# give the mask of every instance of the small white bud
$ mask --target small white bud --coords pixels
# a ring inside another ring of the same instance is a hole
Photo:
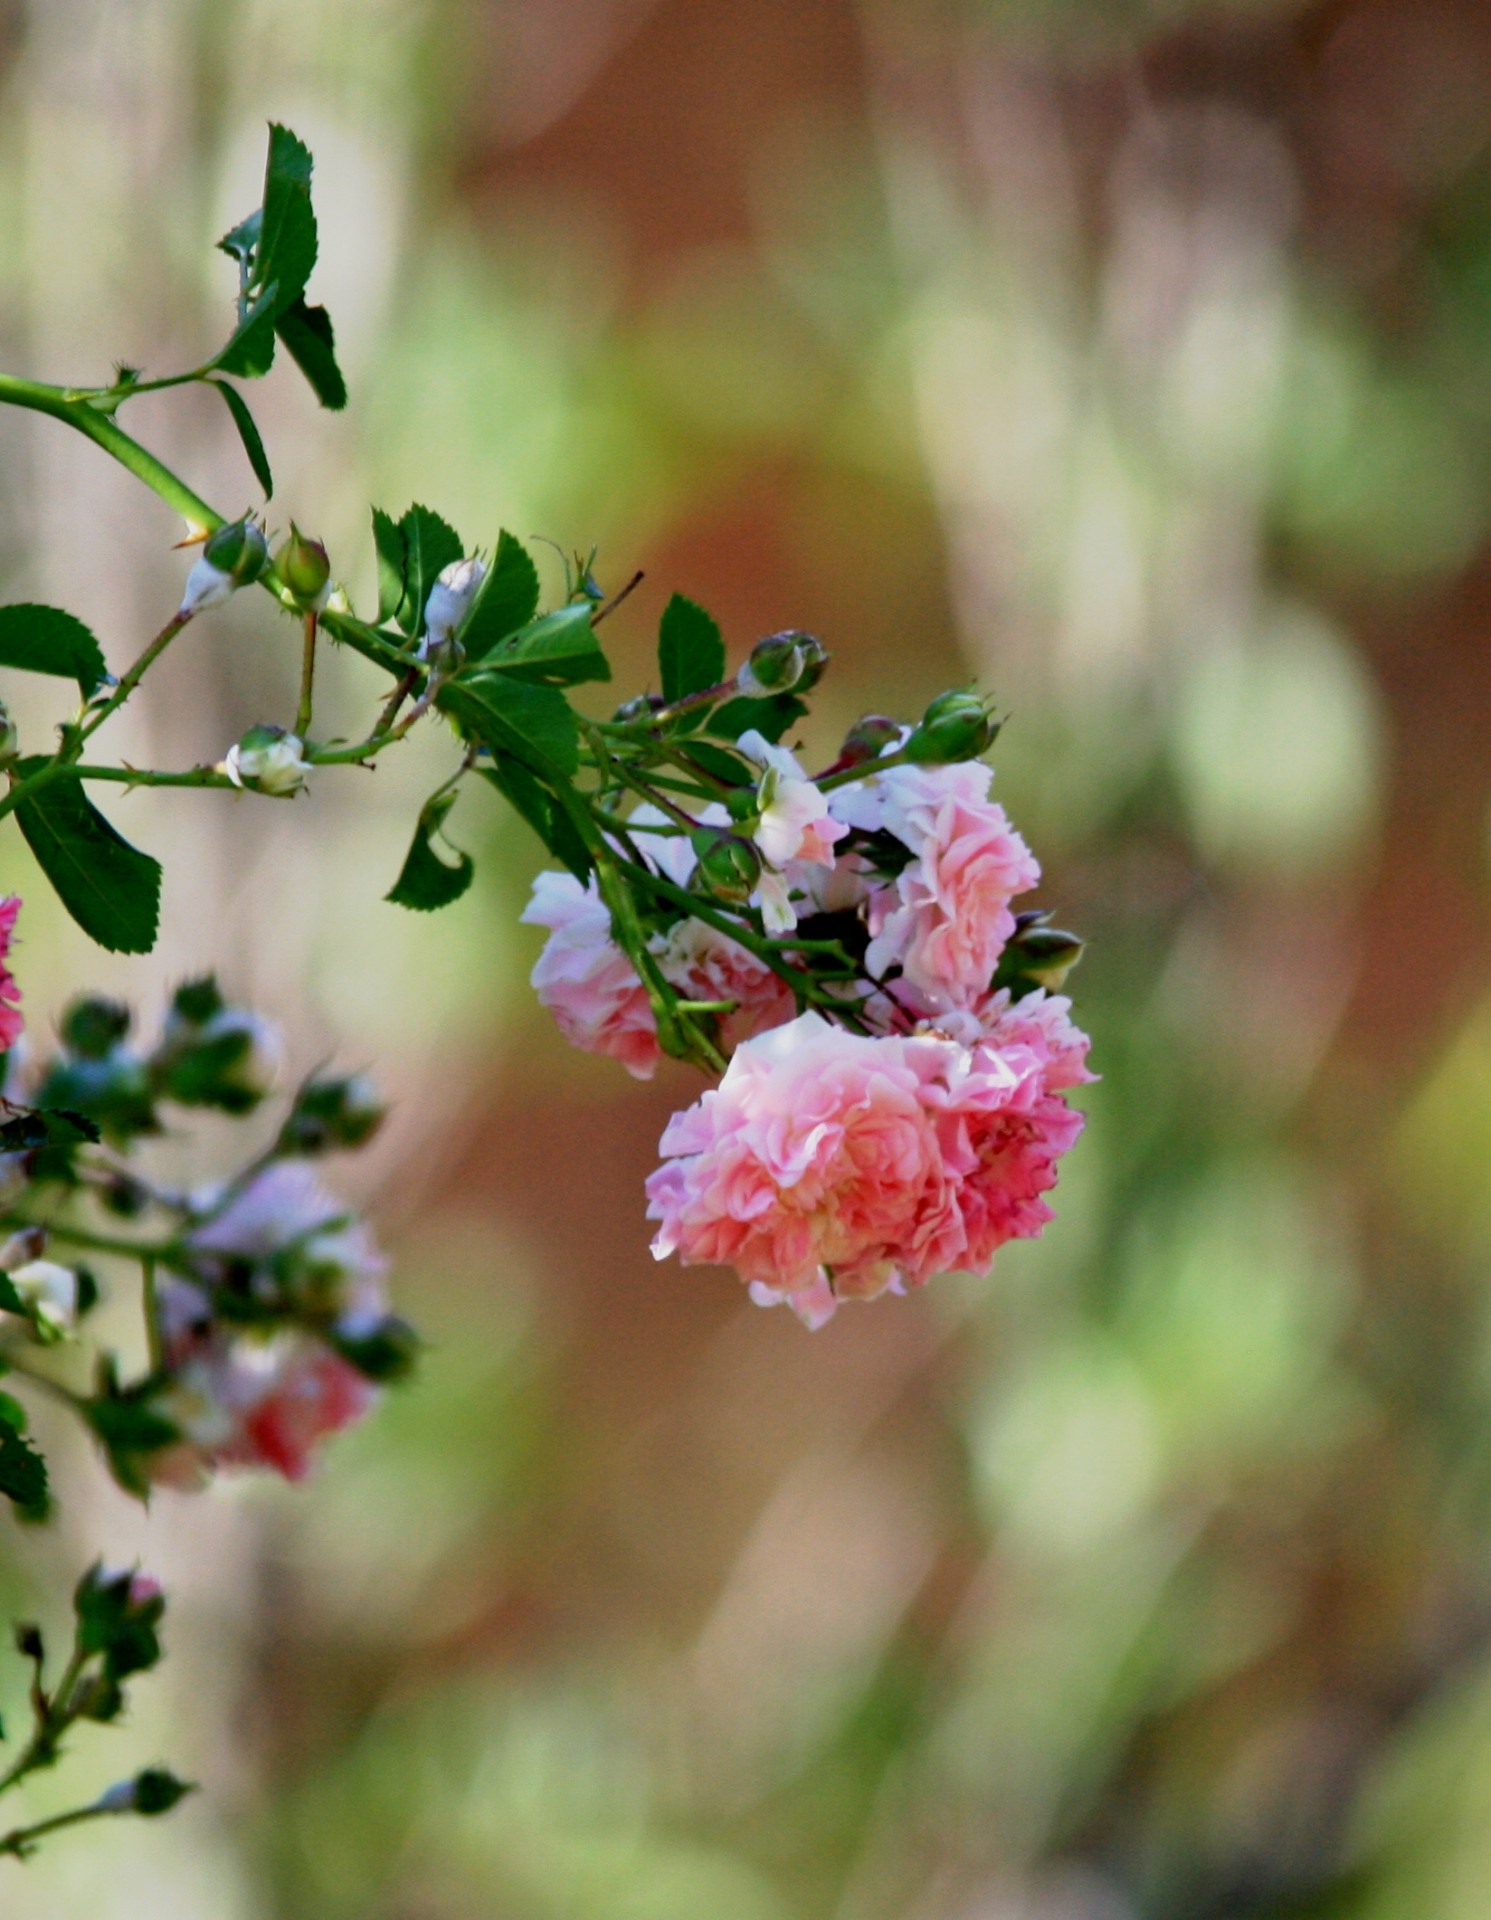
[[[186,617],[223,604],[230,599],[238,584],[232,574],[217,567],[203,557],[196,561],[188,575],[178,617]]]
[[[422,659],[450,638],[467,614],[486,575],[486,564],[478,558],[470,557],[451,563],[440,572],[428,595],[425,607],[426,634],[421,653]]]
[[[237,786],[278,797],[292,796],[305,786],[312,765],[303,758],[304,743],[299,736],[274,726],[257,726],[249,729],[228,752],[219,769]]]
[[[38,1334],[47,1339],[61,1339],[69,1330],[76,1317],[78,1302],[78,1282],[76,1273],[71,1269],[46,1260],[35,1260],[14,1270],[9,1278],[34,1315]]]

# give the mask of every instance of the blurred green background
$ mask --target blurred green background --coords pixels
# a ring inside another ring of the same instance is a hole
[[[143,1002],[207,963],[286,1024],[294,1063],[375,1064],[398,1112],[353,1185],[397,1255],[397,1296],[433,1343],[419,1382],[331,1452],[312,1488],[233,1484],[138,1515],[60,1433],[68,1497],[58,1531],[5,1541],[0,1601],[32,1610],[102,1544],[170,1580],[172,1661],[74,1764],[75,1789],[164,1756],[205,1785],[170,1822],[72,1839],[0,1888],[18,1920],[1482,1920],[1491,1909],[1491,874],[1491,10],[1462,0],[0,0],[0,362],[65,382],[192,364],[223,335],[231,273],[210,242],[255,200],[266,118],[289,121],[316,151],[321,269],[354,395],[345,415],[318,414],[292,369],[261,390],[278,495],[366,598],[374,575],[366,506],[427,500],[483,545],[503,526],[600,551],[603,583],[648,578],[610,627],[623,692],[647,676],[653,622],[674,586],[715,610],[734,649],[790,623],[833,647],[819,744],[866,707],[907,711],[971,674],[1008,709],[997,787],[1046,866],[1044,902],[1093,939],[1076,998],[1102,1074],[1046,1240],[1002,1253],[994,1277],[845,1313],[820,1335],[748,1307],[730,1277],[651,1264],[640,1191],[666,1113],[694,1093],[681,1069],[647,1089],[564,1049],[525,986],[536,942],[514,922],[537,852],[490,796],[465,800],[451,830],[481,857],[478,889],[433,921],[384,905],[414,806],[449,758],[437,735],[284,807],[212,794],[110,798],[112,816],[167,862],[164,938],[149,961],[108,961],[58,918],[11,834],[0,882],[28,893],[21,975],[34,1025],[95,981]],[[0,592],[70,604],[126,659],[176,602],[176,522],[118,470],[44,420],[0,417]],[[120,729],[126,756],[189,765],[292,703],[297,639],[248,594],[179,647]],[[202,392],[141,400],[133,425],[229,512],[255,498],[227,416]],[[333,695],[349,734],[374,694],[348,662]]]

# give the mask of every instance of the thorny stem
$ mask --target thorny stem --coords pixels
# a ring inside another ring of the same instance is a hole
[[[78,748],[124,705],[144,675],[173,639],[189,622],[193,616],[190,611],[179,611],[152,640],[120,680],[114,694],[80,728],[76,737]]]
[[[72,1697],[89,1655],[76,1647],[57,1686],[49,1696],[41,1694],[39,1685],[35,1696],[37,1724],[30,1741],[15,1762],[0,1778],[0,1796],[12,1789],[30,1772],[51,1764],[56,1756],[56,1744],[75,1716],[71,1713]]]
[[[293,732],[303,743],[306,739],[312,720],[312,714],[318,619],[316,609],[306,609],[304,619],[302,669],[299,700]]]

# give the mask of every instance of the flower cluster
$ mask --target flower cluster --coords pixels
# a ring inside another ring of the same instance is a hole
[[[239,1118],[256,1113],[271,1087],[279,1056],[278,1039],[256,1015],[226,1003],[214,979],[201,979],[177,988],[154,1046],[134,1047],[130,1009],[96,997],[76,1001],[63,1013],[57,1057],[31,1069],[10,1055],[0,1166],[0,1367],[60,1384],[101,1295],[101,1282],[80,1254],[139,1271],[148,1366],[127,1380],[114,1354],[101,1355],[90,1394],[68,1387],[123,1486],[142,1495],[154,1486],[200,1488],[219,1467],[258,1467],[298,1480],[309,1470],[317,1443],[358,1419],[374,1402],[379,1385],[408,1371],[415,1337],[387,1308],[384,1260],[365,1225],[325,1188],[311,1159],[334,1148],[361,1146],[376,1130],[383,1112],[363,1077],[317,1077],[302,1085],[271,1141],[233,1179],[181,1192],[151,1181],[127,1156],[163,1128],[170,1108],[212,1108]],[[0,1446],[30,1452],[23,1428],[5,1415]],[[7,938],[18,902],[0,906]]]
[[[610,832],[635,894],[658,884],[641,944],[606,899],[598,876],[541,873],[523,918],[549,930],[532,982],[568,1040],[650,1077],[661,1054],[659,1016],[673,1008],[710,1021],[720,1083],[670,1122],[660,1142],[665,1162],[646,1184],[656,1256],[735,1266],[757,1304],[789,1303],[809,1326],[822,1325],[840,1301],[904,1290],[954,1268],[983,1273],[1006,1240],[1037,1235],[1052,1214],[1044,1198],[1083,1122],[1065,1096],[1088,1078],[1086,1037],[1071,1023],[1069,1001],[1054,993],[1082,944],[1013,904],[1040,882],[1039,866],[991,793],[992,769],[977,755],[993,732],[985,708],[958,693],[936,701],[916,730],[873,718],[852,731],[833,767],[812,779],[793,752],[748,728],[737,736],[738,781],[688,813],[678,802],[637,804]],[[706,763],[716,776],[729,772],[717,750]]]

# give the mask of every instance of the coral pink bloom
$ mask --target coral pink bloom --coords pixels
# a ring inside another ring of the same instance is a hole
[[[303,1479],[310,1470],[315,1444],[360,1419],[376,1399],[376,1388],[341,1356],[316,1342],[301,1344],[280,1363],[262,1395],[242,1409],[236,1435],[217,1454],[222,1465],[267,1466],[292,1481]]]
[[[1057,1162],[1079,1137],[1085,1118],[1065,1103],[1063,1091],[1094,1078],[1085,1065],[1089,1039],[1069,1021],[1070,1002],[1038,992],[1013,1005],[1002,992],[980,1009],[986,1031],[932,1096],[940,1113],[939,1134],[963,1246],[959,1264],[971,1272],[986,1273],[996,1251],[1010,1239],[1036,1237],[1054,1215],[1042,1196],[1057,1183]]]
[[[610,916],[593,879],[584,887],[570,874],[543,871],[534,882],[532,897],[521,917],[524,922],[549,927],[551,934],[531,974],[531,984],[567,1039],[578,1048],[618,1059],[636,1078],[650,1078],[660,1056],[654,1019],[646,990],[629,958],[612,938]]]
[[[24,1020],[19,1007],[21,993],[7,965],[17,917],[22,905],[20,897],[13,895],[0,899],[0,1052],[7,1051],[15,1045],[23,1030]]]
[[[870,1038],[848,1033],[811,1013],[739,1046],[719,1087],[669,1123],[660,1145],[666,1162],[648,1181],[649,1216],[660,1223],[653,1255],[734,1265],[759,1305],[789,1303],[810,1326],[822,1325],[840,1301],[920,1285],[937,1273],[960,1268],[984,1273],[997,1249],[1011,1238],[1036,1236],[1052,1214],[1041,1196],[1055,1184],[1057,1161],[1081,1133],[1082,1116],[1065,1105],[1064,1090],[1091,1078],[1085,1066],[1087,1040],[1069,1021],[1067,1001],[1034,994],[1014,1007],[1003,993],[957,1021],[959,1038],[935,1030]]]
[[[922,1078],[944,1040],[864,1039],[809,1013],[742,1045],[734,1055],[719,1087],[670,1122],[660,1143],[667,1162],[648,1180],[649,1216],[661,1222],[652,1250],[658,1259],[677,1251],[686,1263],[731,1263],[745,1280],[773,1295],[821,1297],[825,1269],[832,1275],[833,1295],[873,1296],[908,1270],[921,1273],[929,1238],[946,1216],[945,1176],[935,1125],[922,1097]]]

